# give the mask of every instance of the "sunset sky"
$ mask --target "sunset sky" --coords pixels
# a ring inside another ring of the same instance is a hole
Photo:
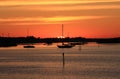
[[[29,30],[29,35],[32,35],[36,37],[43,37],[41,38],[50,37],[56,37],[61,36],[61,27],[63,23],[64,25],[64,36],[77,37],[82,36],[80,37],[93,38],[103,38],[116,37],[120,37],[120,0],[0,0],[0,36],[9,36],[14,37],[27,36],[27,30]]]

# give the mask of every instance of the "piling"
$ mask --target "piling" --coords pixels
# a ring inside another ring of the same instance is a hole
[[[62,53],[63,57],[63,69],[65,66],[65,62],[64,53]]]

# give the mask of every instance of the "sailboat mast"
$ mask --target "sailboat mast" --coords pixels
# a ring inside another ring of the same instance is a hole
[[[64,30],[63,25],[62,23],[62,40],[63,38],[64,32],[63,34]],[[64,45],[63,39],[62,41],[62,45]]]
[[[29,35],[29,28],[27,28],[27,38]]]
[[[62,39],[64,34],[63,32],[64,30],[63,27],[63,23],[62,25]]]

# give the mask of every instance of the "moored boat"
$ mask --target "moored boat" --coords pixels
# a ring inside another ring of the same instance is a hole
[[[22,47],[26,48],[35,48],[35,46],[31,45],[26,45]]]
[[[61,44],[63,45],[57,45],[58,48],[71,48],[75,45],[65,44]]]
[[[64,44],[63,40],[62,43],[62,45],[57,45],[58,48],[71,48],[75,46],[70,44],[71,43]],[[63,23],[62,25],[62,40],[63,38]]]

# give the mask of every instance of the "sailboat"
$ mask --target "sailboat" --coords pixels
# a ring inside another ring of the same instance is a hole
[[[26,44],[28,45],[24,45],[23,48],[35,48],[35,46],[31,44]],[[29,36],[29,30],[27,30],[27,36]]]
[[[58,48],[71,48],[75,45],[72,45],[69,43],[66,44],[62,41],[62,45],[57,45]],[[63,27],[64,27],[62,23],[62,38],[63,40]]]
[[[35,46],[31,45],[25,45],[24,48],[35,48]]]

